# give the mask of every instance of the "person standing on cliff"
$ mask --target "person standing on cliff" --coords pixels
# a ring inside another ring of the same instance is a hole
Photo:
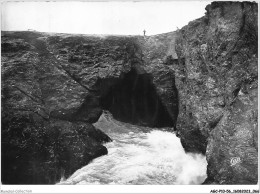
[[[146,30],[143,30],[144,36],[145,37]]]

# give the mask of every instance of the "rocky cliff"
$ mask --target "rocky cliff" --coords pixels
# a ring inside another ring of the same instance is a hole
[[[206,7],[207,12],[205,16],[190,23],[179,31],[175,46],[178,57],[178,64],[175,68],[179,70],[180,74],[176,74],[176,79],[179,79],[177,87],[179,92],[180,105],[179,103],[180,113],[178,117],[177,127],[184,147],[189,151],[200,151],[206,154],[208,165],[208,177],[205,183],[222,184],[244,184],[257,183],[257,171],[258,167],[257,162],[258,150],[257,137],[258,131],[257,118],[258,58],[257,54],[258,50],[258,24],[257,18],[258,11],[256,3],[246,2],[214,2]]]
[[[62,69],[61,62],[52,54],[48,47],[47,36],[39,33],[31,32],[17,32],[13,33],[3,33],[2,40],[2,121],[2,182],[8,184],[52,184],[58,181],[62,175],[66,177],[82,166],[86,164],[96,157],[106,154],[108,150],[101,144],[111,140],[108,136],[94,127],[91,123],[96,120],[101,113],[101,109],[95,107],[96,103],[84,85],[78,83],[74,77],[66,69]],[[91,102],[91,105],[86,104],[87,101]]]
[[[38,32],[2,32],[2,87],[2,182],[8,184],[51,184],[57,182],[63,176],[67,177],[77,169],[87,164],[96,157],[107,154],[107,149],[101,144],[112,140],[108,136],[92,125],[100,116],[103,110],[109,110],[117,120],[152,127],[171,127],[181,139],[182,144],[186,151],[206,154],[208,162],[208,177],[205,184],[251,184],[257,182],[257,43],[257,3],[214,2],[206,8],[207,12],[205,16],[190,23],[179,31],[152,36],[96,36],[42,33]]]
[[[158,65],[154,68],[146,67],[140,45],[144,42],[143,37],[107,36],[93,36],[58,34],[51,34],[35,32],[2,32],[2,164],[2,182],[10,184],[49,184],[57,182],[63,176],[67,177],[73,172],[97,157],[108,153],[102,143],[112,140],[105,134],[91,124],[97,121],[104,109],[109,110],[116,119],[136,124],[154,127],[175,126],[177,115],[178,104],[173,72],[168,71],[164,64]]]

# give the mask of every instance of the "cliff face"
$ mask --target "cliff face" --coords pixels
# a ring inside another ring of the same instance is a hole
[[[91,122],[97,120],[102,110],[96,106],[97,103],[84,86],[75,81],[73,77],[66,70],[62,69],[61,62],[52,54],[48,47],[48,39],[46,35],[33,32],[16,32],[14,33],[8,33],[2,36],[2,134],[2,182],[5,184],[52,184],[60,180],[61,176],[67,177],[77,169],[91,161],[94,158],[106,154],[108,150],[101,144],[111,140],[108,136],[94,127]],[[91,105],[86,104],[85,101],[91,102]]]
[[[208,164],[208,177],[205,183],[224,184],[242,184],[257,183],[257,155],[258,151],[257,138],[258,131],[257,120],[257,96],[258,58],[257,53],[258,35],[257,16],[258,12],[256,3],[242,2],[244,3],[232,2],[215,2],[206,7],[207,12],[205,16],[197,20],[191,22],[186,26],[180,30],[176,42],[176,50],[178,57],[178,64],[175,68],[182,72],[180,75],[176,74],[176,78],[178,83],[177,87],[179,92],[180,106],[180,113],[178,117],[177,128],[184,146],[189,151],[197,151],[206,153]]]
[[[177,94],[174,85],[174,75],[165,68],[163,64],[159,65],[156,69],[147,72],[140,46],[143,37],[89,36],[58,34],[50,34],[34,32],[3,32],[2,37],[2,156],[2,182],[8,184],[49,184],[57,182],[63,175],[67,177],[76,170],[85,165],[94,158],[108,153],[107,149],[101,144],[110,140],[110,138],[91,124],[97,121],[101,114],[103,109],[109,110],[117,120],[154,127],[174,126],[177,118]]]
[[[98,156],[107,154],[107,149],[101,144],[112,140],[108,136],[92,125],[100,116],[104,109],[109,110],[117,120],[153,127],[171,127],[181,139],[182,144],[186,151],[206,154],[208,163],[208,177],[205,183],[228,184],[249,184],[257,182],[257,43],[257,7],[256,3],[215,2],[208,6],[206,16],[192,22],[178,31],[148,37],[132,36],[95,36],[41,33],[37,32],[2,32],[2,156],[2,182],[8,184],[51,184],[57,182],[63,175],[66,177]]]

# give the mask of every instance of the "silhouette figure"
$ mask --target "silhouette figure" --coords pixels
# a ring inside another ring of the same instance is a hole
[[[142,31],[144,32],[144,36],[145,36],[146,30]]]

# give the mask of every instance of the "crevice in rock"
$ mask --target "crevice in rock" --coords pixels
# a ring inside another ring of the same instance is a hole
[[[148,73],[140,72],[133,67],[129,72],[124,74],[118,79],[105,80],[101,80],[100,84],[101,92],[100,103],[102,108],[108,110],[112,113],[115,118],[121,121],[135,124],[144,126],[155,127],[169,127],[174,126],[174,122],[167,111],[157,93],[155,86],[153,85],[151,76]]]

